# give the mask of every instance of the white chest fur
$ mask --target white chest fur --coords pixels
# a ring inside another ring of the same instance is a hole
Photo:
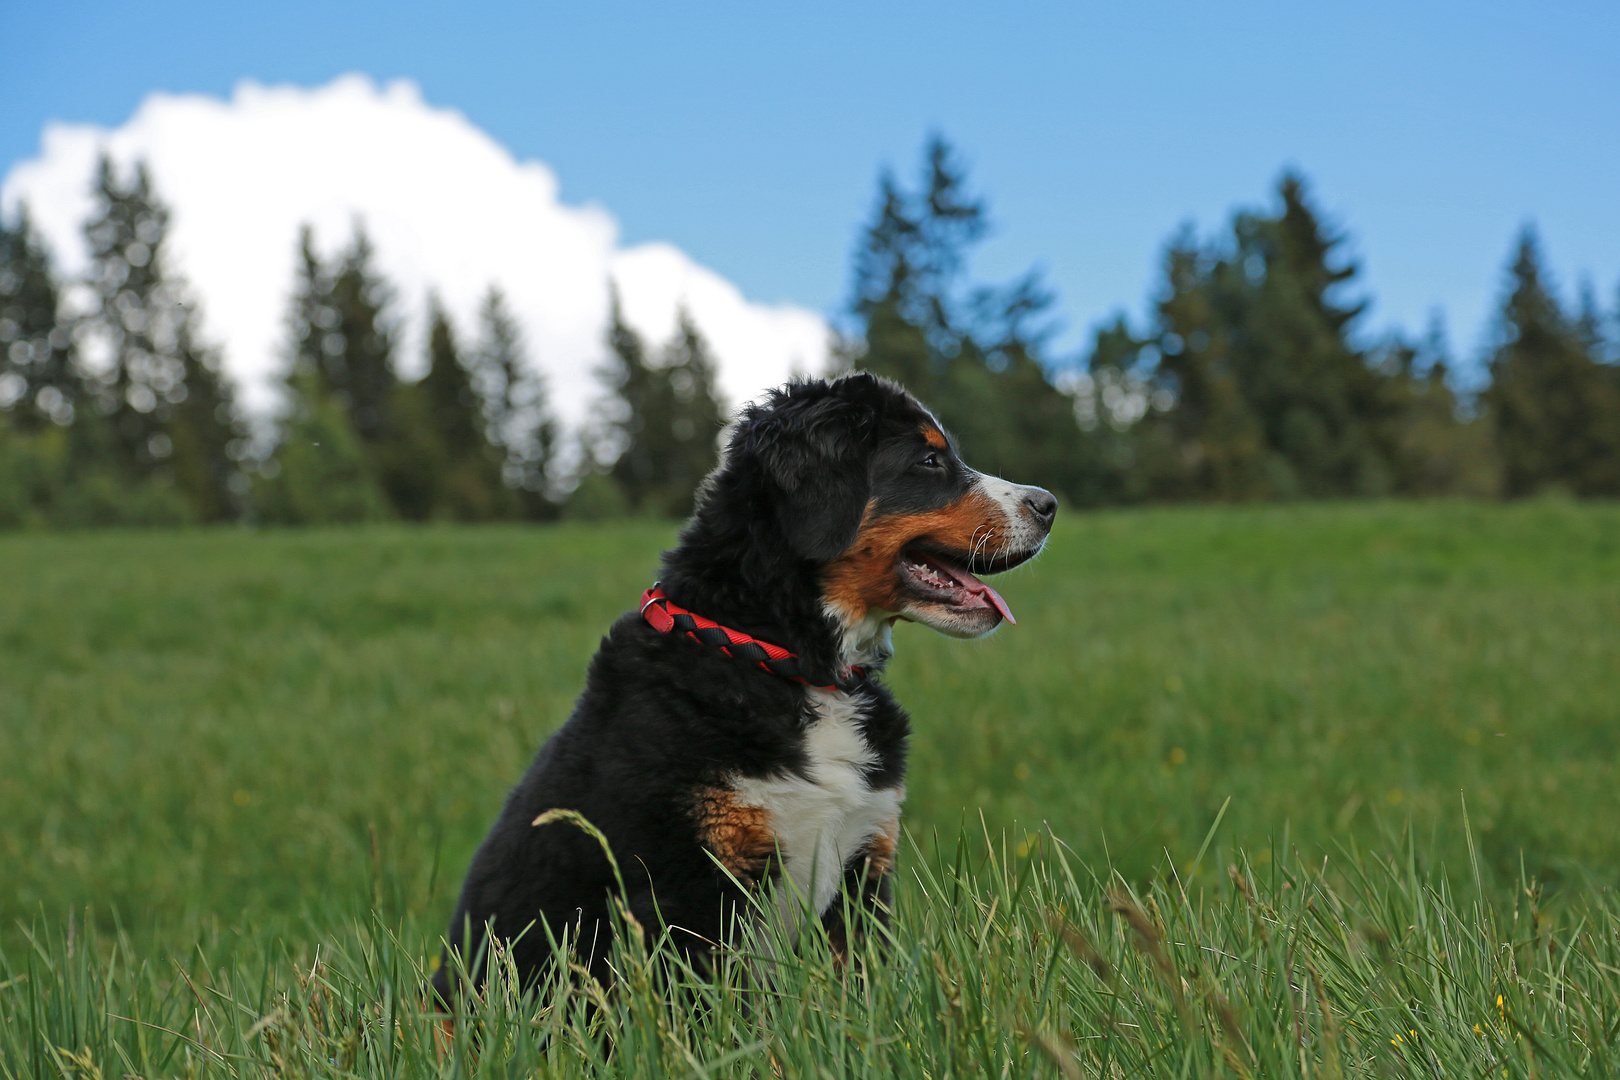
[[[863,698],[836,691],[811,688],[806,691],[815,719],[805,733],[806,766],[801,773],[767,778],[735,778],[732,785],[738,803],[766,810],[791,883],[779,886],[779,903],[792,915],[807,901],[818,915],[826,910],[838,893],[845,864],[875,837],[896,830],[904,788],[872,789],[865,772],[877,759],[858,726]]]

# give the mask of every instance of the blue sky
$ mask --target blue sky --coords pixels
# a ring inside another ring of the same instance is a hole
[[[998,226],[974,267],[983,278],[1006,278],[1039,263],[1058,291],[1069,344],[1115,308],[1141,316],[1164,240],[1185,220],[1210,231],[1236,206],[1263,202],[1283,166],[1303,168],[1323,204],[1352,235],[1375,303],[1366,330],[1398,323],[1419,332],[1432,308],[1443,308],[1458,352],[1476,349],[1516,229],[1534,219],[1566,293],[1587,273],[1613,308],[1620,264],[1620,4],[1295,3],[656,5],[600,4],[207,4],[175,0],[123,5],[82,0],[39,4],[1,3],[0,172],[36,153],[47,120],[122,124],[150,90],[227,95],[240,78],[315,86],[345,72],[415,79],[430,104],[455,108],[514,151],[556,169],[565,201],[601,203],[619,219],[627,241],[668,240],[739,285],[752,300],[796,303],[836,316],[847,294],[849,253],[883,165],[911,173],[925,133],[939,129],[962,148]]]

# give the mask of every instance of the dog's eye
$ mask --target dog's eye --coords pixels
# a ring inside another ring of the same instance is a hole
[[[937,453],[930,453],[918,463],[921,467],[933,469],[939,468],[943,468],[943,464]]]

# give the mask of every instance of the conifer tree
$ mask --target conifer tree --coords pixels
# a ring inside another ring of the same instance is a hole
[[[1234,306],[1222,287],[1227,268],[1201,248],[1187,229],[1168,248],[1165,258],[1165,282],[1157,308],[1156,346],[1160,354],[1157,383],[1175,402],[1162,421],[1171,446],[1172,466],[1155,493],[1160,498],[1210,498],[1227,501],[1254,499],[1268,496],[1267,451],[1261,423],[1245,393],[1232,352]]]
[[[1534,229],[1526,228],[1519,239],[1509,275],[1510,283],[1498,317],[1498,345],[1490,360],[1492,383],[1484,396],[1492,417],[1503,473],[1503,491],[1512,498],[1559,488],[1581,496],[1620,496],[1620,392],[1611,369],[1597,362],[1576,321],[1566,315],[1547,281]]]
[[[1079,500],[1096,497],[1096,454],[1088,457],[1071,400],[1049,380],[1041,355],[1046,334],[1040,326],[1052,299],[1033,273],[1005,288],[966,289],[962,283],[969,249],[984,236],[988,223],[984,202],[969,192],[965,171],[947,143],[936,135],[925,148],[921,183],[915,191],[906,191],[888,174],[880,179],[878,206],[856,254],[852,310],[863,338],[853,358],[860,367],[897,380],[919,395],[956,434],[969,457],[994,470],[1008,471]]]
[[[464,520],[486,520],[504,515],[508,505],[500,476],[500,457],[488,439],[479,396],[474,386],[472,376],[457,347],[453,327],[437,298],[429,301],[428,371],[417,385],[431,429],[442,455],[434,503],[434,514]]]
[[[680,517],[690,513],[697,487],[718,460],[716,442],[723,423],[723,410],[715,394],[715,369],[707,345],[686,311],[681,310],[675,334],[664,348],[658,364],[651,363],[643,340],[623,319],[616,291],[612,297],[608,341],[614,359],[603,375],[615,395],[618,413],[612,424],[617,442],[624,448],[608,471],[632,512]]]
[[[327,386],[341,406],[346,409],[361,440],[375,447],[391,435],[389,407],[398,380],[393,359],[396,331],[390,311],[395,291],[375,268],[375,252],[362,223],[357,221],[349,248],[344,253],[327,291],[320,350],[321,368]]]
[[[683,519],[693,511],[696,489],[718,462],[718,439],[725,420],[715,383],[716,366],[707,344],[684,306],[678,313],[676,331],[663,350],[659,372],[664,416],[650,415],[644,434],[662,443],[663,477],[658,509],[667,516]]]
[[[109,422],[115,467],[130,481],[177,488],[199,520],[218,520],[236,515],[240,485],[234,455],[241,444],[231,390],[220,371],[216,352],[199,344],[195,311],[182,280],[168,271],[164,259],[169,213],[153,190],[144,164],[137,164],[129,184],[121,183],[109,158],[102,155],[96,180],[97,214],[84,226],[92,260],[89,281],[96,302],[86,325],[112,362],[98,389],[97,406]],[[180,408],[192,395],[199,399],[190,408]],[[178,445],[183,459],[174,460]]]
[[[310,368],[292,370],[287,380],[289,402],[279,424],[278,439],[273,456],[266,463],[256,493],[256,506],[263,520],[275,524],[302,525],[369,522],[388,519],[391,510],[375,478],[371,461],[347,414]]]
[[[27,433],[50,423],[70,424],[84,404],[85,388],[77,364],[70,325],[62,314],[59,288],[42,238],[36,235],[26,205],[19,208],[15,226],[9,228],[0,220],[0,409],[9,410],[16,430]]]
[[[504,482],[518,494],[524,516],[539,519],[555,517],[558,507],[551,497],[554,482],[551,474],[559,439],[558,425],[549,407],[545,379],[527,360],[521,332],[499,287],[491,285],[480,308],[480,335],[476,365],[490,441],[502,452]]]
[[[263,464],[255,502],[264,521],[285,524],[349,523],[379,520],[391,515],[377,478],[375,463],[355,429],[347,405],[353,401],[332,386],[332,365],[342,357],[344,342],[339,333],[340,317],[332,292],[332,277],[316,251],[310,227],[301,228],[295,286],[287,316],[287,365],[283,385],[284,398],[272,456]]]
[[[1339,295],[1351,284],[1359,268],[1340,254],[1344,237],[1331,231],[1310,202],[1302,177],[1287,173],[1278,186],[1282,211],[1274,218],[1239,217],[1234,263],[1225,271],[1246,297],[1240,324],[1242,335],[1234,352],[1238,372],[1273,453],[1273,477],[1281,495],[1296,492],[1311,496],[1375,495],[1388,492],[1392,485],[1389,436],[1394,407],[1384,384],[1349,339],[1349,327],[1365,308],[1365,301],[1340,302]]]
[[[659,461],[644,435],[648,412],[655,408],[652,400],[656,391],[644,341],[624,320],[618,293],[615,286],[610,294],[610,314],[606,337],[610,358],[599,374],[612,395],[611,406],[615,411],[608,424],[610,437],[616,444],[617,454],[607,472],[622,492],[627,506],[633,512],[640,512],[658,483]]]
[[[1488,424],[1476,416],[1464,417],[1461,403],[1449,383],[1452,364],[1443,325],[1436,313],[1424,338],[1413,344],[1398,333],[1375,349],[1371,361],[1373,369],[1387,382],[1390,395],[1397,402],[1392,460],[1395,493],[1411,496],[1466,495],[1492,498],[1500,492],[1500,476]]]

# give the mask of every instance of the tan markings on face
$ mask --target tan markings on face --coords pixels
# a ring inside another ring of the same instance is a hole
[[[927,540],[946,550],[969,556],[976,548],[993,551],[1001,541],[1007,517],[997,503],[976,486],[954,502],[928,512],[877,516],[870,502],[854,543],[822,571],[822,596],[852,623],[864,618],[870,609],[899,613],[905,605],[896,564],[902,549],[911,543]]]
[[[745,885],[757,884],[763,877],[775,850],[775,837],[770,827],[768,813],[763,808],[739,805],[733,792],[725,788],[705,788],[697,790],[693,814],[701,841],[723,866]]]
[[[921,429],[922,435],[929,446],[935,449],[942,450],[947,449],[948,445],[946,438],[938,429],[924,424]]]

